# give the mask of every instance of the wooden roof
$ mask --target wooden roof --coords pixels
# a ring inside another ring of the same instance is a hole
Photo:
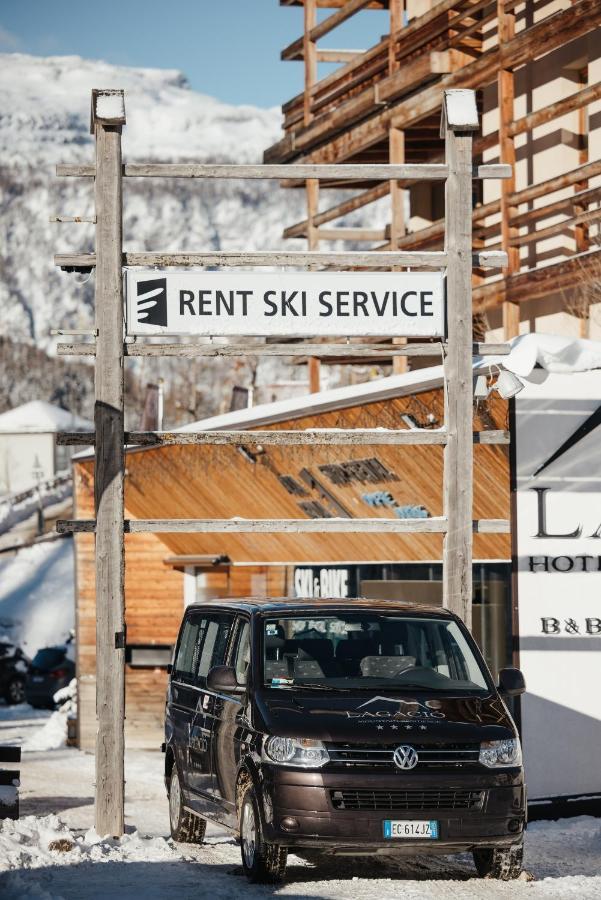
[[[255,456],[256,447],[188,446],[163,447],[128,452],[125,491],[126,515],[132,518],[297,518],[308,515],[302,504],[319,504],[332,515],[341,515],[340,507],[351,517],[395,517],[394,507],[385,504],[393,501],[398,507],[423,505],[433,517],[442,514],[443,446],[284,447],[270,446]],[[435,560],[441,559],[442,535],[344,534],[175,534],[161,535],[167,555],[227,555],[234,563]],[[443,390],[434,389],[416,395],[392,398],[280,421],[273,428],[406,427],[401,417],[408,414],[422,426],[432,413],[432,427],[440,427],[443,417]],[[475,518],[509,518],[508,447],[475,445]],[[474,559],[508,559],[511,553],[508,535],[474,535]],[[475,418],[475,428],[506,428],[506,404],[498,398],[487,407],[486,417]],[[376,475],[351,469],[351,476],[341,476],[351,460],[374,459],[387,470],[376,469]],[[94,460],[76,461],[76,483],[89,491]],[[378,492],[391,495],[380,498],[383,505],[373,506]],[[342,477],[351,478],[344,483],[335,483]],[[331,464],[339,468],[323,469]]]

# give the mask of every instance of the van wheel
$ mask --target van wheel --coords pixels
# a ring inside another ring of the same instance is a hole
[[[169,812],[171,836],[176,842],[202,844],[204,839],[207,821],[187,811],[183,807],[180,779],[176,764],[174,764],[172,769],[169,787]]]
[[[250,785],[244,793],[240,809],[240,824],[239,822],[242,863],[244,871],[250,882],[257,883],[278,883],[284,880],[287,860],[287,847],[265,842],[262,836],[258,806],[254,790]]]
[[[496,879],[507,881],[517,879],[522,872],[523,856],[523,844],[505,849],[491,848],[474,849],[473,854],[474,862],[479,876],[483,878]]]

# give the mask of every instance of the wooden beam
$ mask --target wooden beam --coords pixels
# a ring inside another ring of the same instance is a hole
[[[97,449],[94,484],[96,519],[96,703],[97,725],[95,799],[95,829],[101,835],[122,836],[124,827],[124,729],[125,707],[125,634],[123,508],[124,466],[123,290],[122,270],[122,182],[121,125],[94,124],[96,148],[95,184],[96,226],[96,255],[95,308],[96,314],[95,441]]]
[[[512,167],[512,177],[501,184],[501,246],[508,251],[508,275],[518,271],[520,267],[520,257],[519,248],[512,244],[510,240],[519,233],[510,222],[518,210],[509,203],[509,197],[516,191],[515,173],[516,157],[514,136],[511,130],[514,120],[514,107],[515,91],[513,70],[509,68],[500,68],[497,79],[499,127],[498,134],[500,160]],[[515,11],[506,9],[504,0],[497,0],[498,39],[500,46],[515,38]],[[503,336],[506,341],[518,336],[520,328],[520,312],[517,304],[506,301],[502,307]]]
[[[447,253],[440,251],[272,251],[217,251],[201,253],[181,252],[166,253],[138,251],[124,253],[122,261],[125,266],[156,266],[171,267],[194,266],[225,266],[229,267],[248,266],[319,266],[356,267],[389,270],[391,266],[421,267],[438,269],[447,266]],[[94,253],[55,254],[55,265],[69,269],[90,269],[96,267],[96,257]],[[506,265],[506,253],[494,250],[481,250],[472,254],[474,266],[495,268]]]
[[[341,228],[316,229],[320,241],[336,241],[340,240],[352,242],[361,242],[365,241],[372,242],[381,241],[385,240],[387,234],[386,229],[372,229],[356,227]]]
[[[527,235],[517,236],[511,240],[512,245],[519,246],[538,242],[554,235],[561,234],[575,226],[586,223],[590,223],[601,219],[601,208],[597,208],[569,218],[550,226],[531,232]]]
[[[391,519],[374,517],[353,519],[341,518],[305,519],[149,519],[125,520],[125,532],[130,533],[336,533],[394,533],[398,534],[435,533],[444,534],[447,529],[447,523],[445,517],[434,517],[419,519]],[[93,533],[95,529],[95,520],[57,520],[57,533]],[[482,519],[472,522],[472,529],[478,533],[510,533],[508,520]]]
[[[472,583],[473,426],[472,357],[472,273],[470,260],[472,243],[472,134],[468,131],[453,130],[452,123],[445,128],[445,152],[449,173],[446,185],[446,198],[447,300],[448,346],[445,361],[445,419],[448,435],[444,456],[444,514],[449,522],[443,548],[443,605],[461,616],[467,627],[471,629]]]
[[[362,55],[366,51],[362,50],[345,50],[327,49],[319,50],[319,48],[316,52],[318,62],[334,63],[343,62],[345,63]]]
[[[407,164],[400,166],[367,163],[359,164],[316,164],[310,163],[253,165],[145,163],[141,164],[125,164],[122,168],[123,177],[163,177],[215,179],[268,180],[285,180],[314,178],[331,181],[388,181],[392,179],[402,181],[443,180],[448,176],[446,166],[442,164]],[[57,164],[56,173],[58,177],[95,177],[95,165]],[[509,178],[510,174],[508,167],[497,164],[485,164],[474,167],[473,176],[477,178]]]
[[[315,356],[309,356],[308,361],[309,387],[310,393],[319,393],[321,389],[321,367],[319,357]]]
[[[340,356],[356,358],[381,356],[385,359],[399,355],[421,357],[428,357],[440,355],[444,346],[442,343],[412,344],[400,346],[393,346],[386,344],[364,344],[358,345],[350,343],[306,344],[269,344],[265,345],[247,344],[242,345],[206,343],[147,343],[139,342],[124,345],[124,356],[137,358],[155,356],[190,358],[201,357],[273,356],[306,357],[317,354],[321,359],[336,358]],[[57,356],[95,356],[95,343],[58,343],[57,348]],[[473,343],[473,354],[478,356],[507,355],[510,351],[509,344],[495,344]]]
[[[213,179],[274,180],[317,178],[331,180],[388,180],[392,178],[398,179],[443,180],[447,175],[446,166],[439,164],[410,164],[392,169],[388,164],[340,164],[316,165],[310,164],[292,165],[251,165],[151,163],[125,164],[123,172],[124,177],[164,177]],[[93,165],[58,164],[57,169],[57,176],[68,177],[94,177],[95,169]]]
[[[531,225],[542,219],[549,218],[560,213],[573,213],[575,208],[585,209],[591,202],[601,202],[601,184],[592,188],[583,190],[543,206],[535,207],[523,213],[515,215],[510,222],[518,228],[524,225]]]
[[[511,205],[516,206],[530,202],[540,197],[545,196],[601,174],[601,159],[572,170],[515,192],[510,198]]]
[[[195,445],[326,446],[385,446],[444,445],[447,441],[447,434],[444,430],[424,429],[325,429],[312,429],[248,431],[248,430],[153,432],[126,432],[124,437],[125,445],[150,446]],[[486,430],[473,433],[473,443],[485,445],[505,445],[509,443],[509,432],[500,430]],[[89,446],[94,444],[94,435],[90,432],[62,432],[57,435],[57,444],[61,446]]]
[[[512,136],[516,136],[578,109],[588,105],[601,98],[601,81],[587,87],[549,105],[533,112],[509,124],[508,133]]]
[[[550,294],[572,289],[576,282],[598,281],[601,264],[601,250],[591,250],[554,263],[527,271],[519,272],[512,276],[478,286],[473,292],[474,312],[484,311],[496,306],[507,298],[517,303],[535,300]]]

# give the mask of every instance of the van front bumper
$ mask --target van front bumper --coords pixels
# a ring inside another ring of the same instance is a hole
[[[343,850],[347,848],[371,853],[376,852],[440,853],[465,852],[478,847],[508,847],[521,842],[525,823],[525,795],[522,769],[492,771],[477,767],[458,771],[428,770],[418,773],[377,772],[355,769],[351,772],[332,769],[311,771],[263,766],[262,798],[265,837],[267,841],[291,847],[309,847]],[[373,791],[386,795],[387,791],[430,792],[439,791],[476,792],[481,794],[481,802],[469,808],[445,808],[441,805],[403,806],[399,808],[353,809],[336,808],[335,791]],[[439,835],[438,839],[384,839],[384,822],[388,820],[434,820],[438,822]]]

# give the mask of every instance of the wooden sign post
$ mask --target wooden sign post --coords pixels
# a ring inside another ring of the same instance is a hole
[[[68,271],[96,271],[96,342],[58,345],[58,354],[96,356],[95,471],[96,519],[57,522],[58,532],[96,532],[97,671],[96,830],[101,834],[122,835],[124,816],[124,691],[125,677],[124,530],[134,533],[194,532],[349,533],[438,533],[443,535],[443,603],[471,624],[472,532],[508,532],[509,522],[497,520],[472,521],[472,442],[503,444],[509,441],[505,432],[472,433],[472,351],[482,355],[507,352],[502,345],[472,345],[471,285],[472,265],[495,267],[506,265],[506,253],[471,249],[472,178],[509,178],[510,166],[472,164],[472,132],[479,126],[474,92],[461,90],[445,92],[442,130],[446,145],[445,164],[271,165],[121,164],[121,129],[125,121],[123,91],[94,91],[92,99],[92,129],[96,139],[96,166],[58,166],[58,175],[96,178],[96,253],[56,255],[55,263]],[[396,344],[385,352],[396,357],[442,354],[445,373],[445,427],[441,429],[333,429],[282,431],[124,432],[123,387],[123,355],[195,357],[277,355],[343,355],[374,357],[381,345],[344,344],[344,334],[382,334],[384,293],[393,298],[393,308],[387,307],[386,333],[400,339],[409,335],[441,338],[437,343]],[[237,446],[258,443],[285,446],[307,444],[339,446],[428,444],[445,446],[444,516],[412,519],[383,518],[279,519],[152,519],[124,521],[124,445],[227,444]],[[446,242],[445,251],[327,252],[307,251],[124,252],[122,245],[122,176],[185,178],[339,180],[369,179],[378,182],[421,180],[447,181]],[[185,275],[129,272],[129,328],[140,337],[175,330],[175,334],[287,335],[291,333],[328,335],[330,344],[292,346],[284,341],[259,347],[255,344],[148,343],[124,344],[122,266],[184,268]],[[199,270],[212,267],[303,266],[314,273],[317,266],[352,270],[319,275],[228,276]],[[89,444],[89,434],[67,433],[56,437],[59,444]],[[445,340],[441,270],[447,270],[447,331]],[[244,301],[257,303],[251,316],[244,312]],[[434,272],[419,277],[412,272],[420,267]],[[373,277],[356,269],[385,270]],[[56,217],[56,221],[78,221],[81,217]],[[394,272],[394,267],[410,267],[412,273]],[[300,299],[290,300],[302,281]],[[321,293],[312,291],[319,280]]]
[[[123,92],[95,92],[92,96],[92,115],[91,128],[96,140],[96,176],[95,181],[96,225],[96,300],[95,435],[96,587],[96,707],[98,724],[96,750],[95,826],[98,834],[118,836],[123,833],[124,815],[125,620],[124,585],[124,398],[123,343],[121,130],[125,121]]]

